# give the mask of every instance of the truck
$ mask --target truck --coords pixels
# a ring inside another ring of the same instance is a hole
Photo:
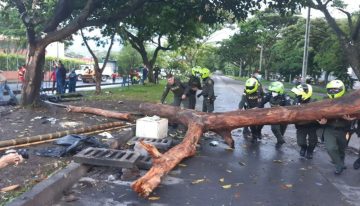
[[[75,70],[76,75],[77,73],[78,79],[79,81],[83,81],[84,83],[95,82],[95,74],[94,65],[88,64],[86,65],[80,65],[80,69],[79,70]],[[117,74],[117,70],[118,70],[117,66],[117,62],[112,60],[109,60],[106,65],[102,74],[102,81],[105,81],[109,79],[115,74]],[[103,65],[103,63],[99,63],[99,64],[100,69]]]

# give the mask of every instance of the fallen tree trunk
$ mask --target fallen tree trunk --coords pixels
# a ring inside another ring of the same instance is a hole
[[[230,147],[234,147],[234,142],[231,136],[231,130],[246,126],[287,123],[291,123],[307,121],[314,121],[323,118],[331,119],[341,117],[348,114],[360,119],[360,89],[339,99],[333,100],[326,100],[299,106],[281,107],[260,109],[242,110],[220,113],[212,113],[212,114],[183,109],[176,107],[166,105],[145,103],[140,105],[140,112],[146,115],[156,115],[168,118],[170,122],[180,123],[187,126],[188,130],[182,143],[170,149],[166,153],[162,154],[154,147],[145,143],[140,143],[149,153],[153,158],[153,164],[151,169],[142,177],[135,181],[132,185],[132,189],[142,196],[146,197],[161,183],[161,178],[169,172],[180,162],[185,158],[195,155],[196,146],[203,132],[209,131],[213,131],[222,136]],[[102,115],[103,113],[90,112],[94,114]],[[105,113],[112,117],[117,116],[113,114]],[[90,111],[96,111],[92,107]]]
[[[237,128],[246,126],[287,123],[292,123],[304,121],[318,120],[322,118],[332,119],[340,117],[344,115],[350,114],[359,118],[360,116],[360,90],[341,98],[334,100],[326,100],[299,106],[281,107],[269,108],[261,109],[241,110],[229,112],[208,114],[210,113],[195,112],[191,110],[183,110],[179,108],[165,105],[144,103],[140,105],[140,110],[143,114],[150,115],[156,115],[168,118],[173,122],[181,123],[188,126],[188,130],[182,143],[163,154],[159,153],[156,148],[150,146],[144,143],[141,144],[156,161],[154,161],[151,169],[142,177],[135,181],[132,185],[132,189],[142,196],[147,197],[160,183],[160,179],[174,168],[180,162],[185,158],[194,155],[195,146],[200,139],[202,132],[209,131],[213,131],[222,136],[230,147],[234,148],[234,142],[231,136],[231,130]],[[193,148],[194,150],[185,148]]]
[[[100,115],[105,117],[114,118],[122,120],[126,120],[130,121],[133,120],[133,119],[130,113],[120,113],[112,111],[105,110],[91,107],[82,107],[72,106],[70,105],[66,107],[67,112],[84,113]]]

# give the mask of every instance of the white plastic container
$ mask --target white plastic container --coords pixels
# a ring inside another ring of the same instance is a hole
[[[136,135],[137,137],[150,138],[161,139],[167,137],[168,129],[168,119],[164,118],[161,118],[157,116],[152,116],[154,117],[147,117],[141,118],[136,121]]]

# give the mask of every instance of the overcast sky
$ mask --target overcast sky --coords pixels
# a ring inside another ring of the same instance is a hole
[[[90,58],[90,55],[86,47],[81,45],[82,44],[82,40],[81,36],[77,35],[75,37],[74,35],[74,40],[73,45],[69,47],[69,50],[86,56]],[[228,38],[234,34],[237,30],[227,28],[221,30],[214,33],[209,39],[210,42],[217,42]],[[360,0],[343,0],[348,6],[346,10],[352,12],[356,11],[360,9]],[[344,18],[346,17],[343,13],[336,10],[331,10],[332,15],[337,18]],[[314,18],[323,17],[322,13],[319,11],[315,10],[311,10],[311,18]],[[113,51],[120,51],[121,47],[119,41],[116,41],[113,46],[112,52]],[[94,31],[85,35],[95,35],[99,36],[100,32],[97,30]],[[307,14],[307,9],[303,9],[302,12],[302,16],[306,18]],[[96,48],[96,46],[94,42],[89,42],[92,48]],[[93,50],[105,50],[108,48],[104,48],[100,47],[96,49]]]

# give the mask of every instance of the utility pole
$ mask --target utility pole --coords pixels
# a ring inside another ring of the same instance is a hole
[[[310,25],[310,7],[308,7],[308,12],[306,22],[305,36],[304,49],[303,59],[302,72],[302,77],[301,82],[304,83],[306,82],[307,69],[308,65],[308,51],[309,43]]]
[[[262,65],[263,53],[263,45],[258,45],[258,48],[262,49],[260,51],[259,69],[259,73],[261,73],[262,69]]]

